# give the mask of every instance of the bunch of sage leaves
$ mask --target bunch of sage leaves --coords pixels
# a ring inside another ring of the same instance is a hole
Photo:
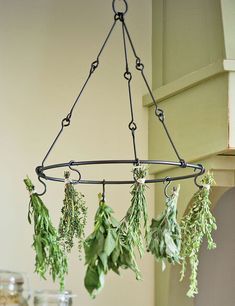
[[[216,245],[213,240],[212,235],[212,231],[217,228],[215,219],[211,212],[210,208],[211,204],[209,197],[210,191],[211,186],[215,184],[213,176],[209,171],[202,179],[201,183],[202,187],[195,194],[193,198],[193,203],[186,215],[182,218],[180,226],[181,226],[182,238],[181,255],[180,253],[182,259],[181,280],[185,277],[186,265],[188,259],[191,267],[190,286],[186,296],[193,297],[198,293],[198,289],[197,274],[199,261],[198,258],[199,251],[204,237],[206,237],[208,242],[208,249],[214,249]]]
[[[95,216],[94,229],[92,233],[86,238],[84,242],[85,258],[85,264],[87,265],[86,276],[85,274],[84,284],[91,297],[95,298],[97,294],[101,291],[104,285],[104,278],[108,271],[112,268],[117,273],[116,264],[116,260],[115,249],[117,245],[117,229],[120,223],[112,216],[113,210],[106,204],[103,194],[98,194],[99,202],[99,207],[97,211]]]
[[[68,271],[67,258],[64,253],[59,243],[59,236],[57,231],[53,225],[47,208],[38,194],[34,190],[34,186],[28,176],[24,181],[26,187],[30,194],[30,199],[28,216],[28,220],[31,225],[33,217],[34,224],[33,247],[36,253],[35,262],[35,272],[39,274],[42,278],[46,279],[46,274],[47,270],[52,276],[53,280],[59,279],[60,285],[60,289],[63,290],[64,288],[64,281],[65,275]]]
[[[73,240],[77,237],[78,243],[79,258],[81,259],[81,254],[84,240],[85,236],[85,227],[87,220],[87,208],[85,204],[84,196],[81,192],[77,192],[69,178],[70,176],[70,171],[65,171],[64,175],[65,179],[65,198],[64,198],[62,210],[61,209],[62,214],[59,225],[59,230],[58,228],[60,242],[61,244],[67,252],[71,252],[71,250],[74,244]]]
[[[148,246],[148,250],[154,255],[156,259],[162,261],[162,270],[165,270],[165,259],[170,263],[179,263],[180,259],[181,237],[181,230],[179,225],[177,222],[177,203],[180,187],[179,185],[168,198],[166,198],[166,208],[158,218],[153,218],[150,226],[150,230],[148,235],[148,239],[149,243]]]

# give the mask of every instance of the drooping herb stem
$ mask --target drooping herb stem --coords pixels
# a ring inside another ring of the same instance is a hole
[[[142,165],[143,166],[138,166],[134,167],[133,171],[133,175],[135,179],[135,182],[132,187],[131,194],[132,196],[131,201],[131,205],[128,210],[120,228],[120,234],[122,237],[122,242],[125,236],[128,241],[126,245],[132,245],[133,251],[136,246],[140,254],[142,257],[145,247],[143,240],[147,240],[148,229],[148,225],[147,204],[145,194],[146,188],[145,179],[147,175],[147,171],[146,167]]]
[[[198,258],[199,251],[204,237],[206,237],[208,242],[208,249],[214,249],[216,246],[211,235],[213,230],[217,228],[215,219],[211,212],[210,208],[211,204],[209,197],[210,191],[211,186],[215,184],[215,182],[212,174],[208,172],[202,179],[202,188],[198,190],[194,196],[193,200],[193,204],[187,213],[183,218],[180,225],[181,226],[182,238],[181,255],[182,261],[181,280],[184,278],[186,269],[186,263],[188,258],[191,268],[190,285],[186,296],[193,297],[198,293],[197,273],[199,261]]]
[[[74,244],[74,238],[77,238],[78,242],[79,257],[81,260],[81,254],[85,235],[84,231],[87,220],[87,208],[85,204],[84,195],[81,193],[76,191],[73,185],[69,179],[70,174],[67,170],[65,173],[65,197],[63,202],[63,206],[61,211],[62,215],[60,219],[59,228],[59,234],[60,242],[66,250],[68,252],[70,252]]]
[[[34,224],[33,247],[36,253],[35,262],[35,272],[39,274],[42,278],[46,279],[46,272],[52,275],[53,281],[59,278],[60,284],[60,289],[63,290],[64,288],[64,281],[65,275],[68,271],[67,263],[67,259],[63,251],[60,246],[59,241],[58,233],[52,224],[49,214],[49,212],[45,205],[37,193],[34,192],[34,187],[30,179],[26,178],[24,182],[30,194],[30,199],[28,216],[28,220],[31,225],[33,217]]]
[[[157,260],[162,260],[162,265],[163,271],[165,268],[165,259],[170,263],[179,263],[180,258],[181,238],[181,230],[179,225],[177,222],[177,203],[180,187],[179,185],[173,192],[173,194],[168,198],[166,198],[166,208],[158,218],[152,220],[149,233],[149,244],[148,248],[150,252],[154,255]]]
[[[128,230],[125,222],[122,222],[120,226],[117,231],[117,246],[114,252],[113,256],[113,260],[115,269],[113,269],[115,272],[119,274],[119,268],[132,270],[135,274],[137,280],[141,280],[142,278],[141,273],[136,260],[135,249],[135,244],[133,243],[133,239],[129,230]]]
[[[116,266],[115,259],[116,261],[115,249],[117,245],[117,229],[120,223],[112,216],[113,210],[105,202],[103,198],[102,194],[99,194],[99,207],[97,211],[95,216],[94,229],[92,233],[86,239],[84,243],[85,255],[86,262],[87,268],[85,277],[84,282],[86,288],[92,298],[95,298],[97,294],[101,291],[104,285],[104,278],[107,273],[109,269],[113,269],[114,271],[118,273]]]

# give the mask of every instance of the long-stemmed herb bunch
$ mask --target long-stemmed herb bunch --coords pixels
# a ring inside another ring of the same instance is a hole
[[[48,210],[40,197],[34,190],[34,186],[28,176],[24,181],[25,185],[30,194],[30,199],[28,216],[28,220],[31,225],[33,217],[34,224],[33,247],[36,253],[35,260],[35,272],[45,279],[47,270],[52,276],[53,280],[59,279],[60,283],[60,289],[63,290],[64,288],[64,281],[65,275],[68,271],[67,262],[67,258],[62,249],[59,243],[59,236],[57,231],[52,224]]]
[[[212,235],[212,231],[217,228],[215,219],[211,212],[211,203],[209,197],[211,186],[215,184],[215,182],[212,174],[208,172],[203,178],[201,182],[202,186],[195,194],[193,198],[193,203],[191,207],[187,213],[181,221],[182,242],[181,251],[182,264],[181,277],[181,281],[185,275],[187,259],[189,261],[191,269],[190,284],[187,294],[190,297],[194,297],[198,293],[197,282],[197,273],[199,261],[198,258],[199,251],[204,237],[206,237],[208,242],[208,249],[214,249],[216,245],[213,240]]]
[[[120,227],[119,234],[122,238],[123,243],[125,238],[127,241],[127,245],[131,245],[133,250],[137,247],[141,257],[142,256],[146,246],[147,242],[148,228],[148,224],[147,203],[145,195],[146,187],[145,181],[147,174],[147,168],[143,165],[139,165],[134,167],[133,171],[133,175],[135,182],[132,187],[131,194],[132,198],[131,199],[131,206],[129,207]]]
[[[179,263],[180,258],[181,238],[181,230],[179,225],[177,222],[177,203],[180,187],[179,185],[176,189],[173,189],[173,194],[166,198],[166,208],[158,218],[153,218],[152,221],[148,237],[149,237],[149,241],[148,250],[154,255],[157,260],[162,260],[162,269],[165,270],[165,259],[170,263]]]
[[[64,174],[65,180],[65,197],[63,202],[63,206],[61,211],[62,215],[60,219],[59,228],[59,234],[60,242],[66,251],[70,252],[74,244],[74,238],[77,238],[78,244],[79,257],[81,260],[81,254],[85,235],[84,231],[87,220],[87,208],[85,204],[84,196],[81,192],[77,192],[69,178],[70,176],[70,172],[66,170]]]
[[[104,285],[104,279],[106,273],[107,275],[108,270],[112,269],[117,272],[116,266],[116,262],[115,249],[117,245],[117,230],[119,223],[113,216],[113,211],[111,207],[106,204],[103,194],[99,194],[99,207],[95,215],[94,228],[93,232],[87,237],[84,243],[85,255],[85,264],[87,265],[86,276],[85,274],[84,284],[87,290],[93,299],[101,291]]]

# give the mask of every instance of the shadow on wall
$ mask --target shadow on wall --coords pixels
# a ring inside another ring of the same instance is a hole
[[[213,236],[217,246],[216,250],[208,251],[207,248],[207,241],[205,240],[201,248],[199,256],[199,268],[198,275],[199,293],[194,299],[186,297],[186,293],[188,289],[190,269],[187,269],[187,274],[182,283],[179,282],[180,274],[180,266],[178,265],[171,267],[169,284],[169,289],[168,306],[219,306],[223,305],[228,306],[235,306],[235,221],[235,188],[230,189],[223,187],[213,187],[211,198],[213,206],[213,214],[215,215],[217,222],[218,230],[214,232]]]
[[[217,222],[218,230],[213,234],[218,247],[213,251],[208,251],[204,240],[200,253],[199,262],[200,260],[198,277],[199,283],[199,294],[195,300],[195,306],[201,306],[205,305],[210,306],[219,306],[223,305],[230,306],[235,306],[235,230],[235,188],[232,188],[225,192],[218,201],[215,207],[214,212]]]

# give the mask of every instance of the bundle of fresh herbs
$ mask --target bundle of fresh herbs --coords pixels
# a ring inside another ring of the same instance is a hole
[[[153,217],[148,237],[149,242],[148,249],[155,257],[158,260],[162,260],[162,269],[165,270],[165,259],[170,263],[179,263],[180,258],[181,238],[181,230],[179,225],[177,222],[177,203],[180,187],[179,185],[176,190],[174,188],[173,194],[166,198],[166,207],[160,216],[155,220]]]
[[[60,219],[59,228],[59,234],[60,242],[66,251],[70,252],[74,244],[73,240],[77,237],[78,243],[79,257],[81,260],[81,255],[85,234],[84,232],[87,219],[87,208],[85,204],[84,195],[81,193],[76,191],[73,185],[69,179],[70,175],[70,171],[66,171],[64,175],[65,179],[65,197],[63,202],[63,206],[61,211],[62,215]]]
[[[95,215],[94,230],[87,238],[84,243],[85,255],[86,262],[87,268],[84,283],[87,290],[93,299],[101,291],[104,285],[104,277],[107,273],[109,269],[116,270],[116,260],[115,249],[117,245],[117,229],[120,223],[112,216],[113,210],[106,204],[102,194],[99,194],[99,207]]]
[[[120,226],[117,231],[117,244],[116,248],[113,253],[113,262],[114,264],[112,268],[118,275],[119,273],[119,268],[132,270],[135,274],[137,280],[141,280],[142,278],[141,273],[138,267],[138,265],[136,261],[135,250],[135,244],[133,243],[133,239],[132,235],[125,222],[124,222],[120,224]]]
[[[215,184],[215,182],[212,174],[208,172],[202,179],[202,188],[199,189],[194,196],[193,203],[191,207],[187,213],[183,218],[180,225],[181,227],[182,236],[181,255],[182,261],[181,280],[184,278],[186,269],[186,262],[188,258],[191,268],[190,285],[187,294],[190,297],[194,297],[198,293],[197,282],[197,273],[199,261],[198,259],[198,255],[204,236],[207,238],[208,244],[208,249],[214,249],[216,246],[211,235],[212,231],[216,229],[216,221],[210,210],[211,203],[209,199],[209,195],[211,186]]]
[[[145,192],[146,188],[145,179],[147,175],[147,170],[145,166],[141,165],[133,168],[133,174],[135,181],[132,187],[131,193],[132,197],[131,201],[131,205],[128,210],[125,217],[122,222],[122,226],[120,227],[119,234],[122,238],[123,245],[129,246],[134,250],[136,246],[140,254],[142,257],[145,247],[143,240],[143,236],[145,240],[147,240],[148,228],[148,224],[147,205],[146,201]],[[126,243],[123,242],[126,238]],[[144,233],[142,233],[144,228]]]
[[[36,253],[35,262],[35,272],[45,279],[45,275],[48,270],[52,276],[54,282],[58,278],[60,282],[60,289],[63,290],[64,288],[64,279],[65,275],[68,271],[67,264],[67,259],[63,251],[60,246],[58,233],[52,224],[49,214],[48,210],[41,199],[38,194],[34,192],[34,187],[30,179],[27,177],[24,182],[30,194],[30,199],[28,216],[28,220],[31,225],[31,218],[33,217],[34,224],[33,247]]]

